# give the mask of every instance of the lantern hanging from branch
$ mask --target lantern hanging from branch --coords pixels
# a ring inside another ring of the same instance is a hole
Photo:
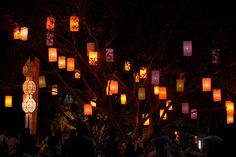
[[[74,75],[75,79],[80,79],[81,76],[80,71],[79,69],[75,69],[75,77]]]
[[[146,95],[145,88],[141,87],[143,88],[138,88],[138,99],[141,100],[145,100],[146,99]]]
[[[97,65],[98,52],[96,51],[89,51],[89,64],[92,65]]]
[[[189,103],[187,102],[183,102],[182,105],[182,113],[184,114],[188,114],[189,112]]]
[[[147,77],[147,67],[141,67],[140,70],[140,76],[139,74],[140,79],[146,79]]]
[[[138,72],[137,72],[135,73],[134,74],[134,80],[137,84],[140,80],[140,77]]]
[[[144,121],[143,125],[145,126],[149,126],[150,124],[150,118],[148,118]],[[145,114],[142,114],[142,118],[144,119],[145,117]],[[146,116],[147,117],[150,115],[148,114]]]
[[[191,109],[191,119],[197,119],[197,109]]]
[[[73,32],[78,32],[79,30],[79,17],[77,16],[70,16],[70,31]]]
[[[36,107],[36,103],[34,99],[33,100],[32,95],[26,95],[26,97],[23,101],[22,106],[23,111],[26,113],[31,113],[35,111]]]
[[[166,100],[166,106],[168,109],[169,110],[173,110],[173,106],[171,105],[170,105],[172,101],[170,100]]]
[[[212,63],[215,64],[219,64],[220,62],[220,49],[213,49],[212,52]]]
[[[58,69],[65,69],[66,67],[66,56],[58,56]]]
[[[164,111],[164,109],[160,109],[160,118],[163,116],[163,120],[167,120],[167,113],[164,113],[165,109]],[[164,116],[162,115],[164,114]]]
[[[186,56],[192,56],[192,41],[183,41],[183,55]]]
[[[22,27],[21,26],[20,31],[21,40],[26,41],[28,38],[28,28],[26,27]]]
[[[46,80],[44,75],[40,75],[42,76],[39,76],[39,88],[43,88],[46,87]]]
[[[130,71],[131,69],[131,63],[129,61],[125,61],[124,66],[125,71]]]
[[[84,107],[84,115],[87,116],[92,115],[92,105],[90,104],[85,104]]]
[[[87,56],[89,56],[89,52],[91,51],[95,51],[95,43],[93,42],[87,42]]]
[[[13,35],[14,39],[21,39],[21,34],[20,29],[21,28],[17,27],[13,30]]]
[[[24,93],[28,95],[31,95],[35,93],[36,91],[36,85],[34,81],[30,80],[32,78],[27,77],[26,81],[24,82],[22,86],[23,90]]]
[[[225,105],[227,114],[229,115],[233,115],[234,113],[234,102],[230,100],[226,100],[228,101],[225,101]]]
[[[75,58],[67,58],[67,71],[74,71],[75,67]]]
[[[162,100],[167,99],[167,91],[166,87],[159,87],[159,99]]]
[[[234,115],[227,114],[227,118],[226,121],[227,119],[227,124],[231,124],[234,123]]]
[[[159,86],[154,86],[154,95],[159,95]]]
[[[6,96],[5,97],[5,107],[11,108],[12,106],[12,96],[8,95]]]
[[[183,92],[184,90],[184,80],[182,79],[177,79],[176,82],[176,91],[179,92]]]
[[[152,70],[151,73],[151,84],[154,85],[158,85],[160,82],[160,74],[159,70]]]
[[[109,93],[114,94],[118,94],[118,81],[113,80],[109,80],[108,83],[108,85]]]
[[[53,17],[47,17],[46,25],[46,29],[49,31],[54,31],[55,29],[55,18]]]
[[[106,51],[106,62],[114,62],[114,49],[112,48],[107,48]]]
[[[46,45],[49,46],[53,46],[54,44],[54,33],[52,32],[46,32]]]
[[[90,103],[92,106],[92,107],[96,107],[96,98],[95,98],[91,100]]]
[[[213,101],[216,102],[221,101],[221,89],[213,89]]]
[[[120,101],[122,105],[125,105],[126,103],[126,94],[121,94],[120,97]]]
[[[51,94],[52,95],[58,95],[58,86],[56,85],[52,85]]]
[[[57,48],[48,48],[48,61],[51,62],[57,62]]]
[[[211,91],[211,78],[202,78],[202,91],[204,92]]]

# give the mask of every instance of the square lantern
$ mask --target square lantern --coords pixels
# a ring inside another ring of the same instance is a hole
[[[213,101],[216,102],[221,101],[221,89],[213,89]]]
[[[39,88],[43,88],[46,87],[46,80],[44,75],[40,75],[42,76],[39,76]]]
[[[183,41],[183,55],[186,56],[192,56],[192,41]]]
[[[95,51],[95,43],[93,42],[87,42],[87,56],[89,56],[89,52],[91,51]]]
[[[176,91],[179,92],[183,92],[184,90],[184,80],[182,79],[177,79],[176,82]]]
[[[234,123],[234,115],[228,115],[227,113],[227,117],[226,121],[227,119],[227,124],[231,124]]]
[[[55,29],[55,18],[53,17],[47,17],[46,24],[46,29],[49,31],[54,31]]]
[[[159,99],[162,100],[167,99],[167,91],[166,87],[159,87]]]
[[[146,97],[145,88],[138,88],[138,100],[145,100]]]
[[[225,104],[227,115],[233,115],[234,113],[234,102],[230,100],[226,100],[228,101],[225,101]]]
[[[92,105],[90,104],[85,104],[84,107],[84,114],[85,116],[89,116],[92,115]]]
[[[114,49],[112,48],[107,48],[106,51],[106,62],[114,62]]]
[[[46,32],[46,45],[49,46],[53,46],[54,44],[54,33],[52,32]]]
[[[182,113],[184,114],[188,114],[189,112],[189,103],[187,102],[183,102],[182,105]]]
[[[8,108],[12,107],[12,96],[7,95],[6,97],[5,95],[5,107],[10,107]]]
[[[80,71],[81,70],[77,69],[75,71],[75,77],[74,75],[75,79],[80,79],[81,76]]]
[[[96,51],[89,51],[89,64],[92,65],[97,65],[98,56],[98,52]]]
[[[51,62],[57,62],[57,48],[48,48],[48,61]]]
[[[74,71],[75,67],[75,58],[67,58],[67,71]]]
[[[191,119],[197,119],[197,109],[191,109]]]
[[[159,86],[154,86],[154,95],[159,95]]]
[[[159,70],[152,70],[151,73],[151,84],[154,85],[158,85],[160,82],[160,74]]]
[[[21,40],[26,41],[28,38],[28,28],[26,27],[22,27],[21,26],[20,31]]]
[[[202,78],[202,91],[204,92],[211,91],[211,78]]]
[[[52,85],[51,91],[51,95],[58,95],[58,86],[56,85]]]
[[[70,16],[70,31],[73,32],[78,32],[79,30],[79,17],[77,16]]]
[[[131,63],[129,61],[125,61],[124,66],[125,71],[130,71],[131,69]]]
[[[146,79],[147,77],[147,67],[141,67],[140,69],[139,78],[142,79]]]
[[[58,69],[65,69],[66,67],[66,56],[58,56]]]
[[[122,105],[125,105],[126,103],[126,94],[121,94],[120,97],[120,101]]]
[[[165,113],[165,114],[164,113],[165,109],[160,109],[160,119],[162,116],[163,116],[163,119],[163,120],[167,120],[167,113]],[[163,113],[164,115],[164,117],[163,115]]]

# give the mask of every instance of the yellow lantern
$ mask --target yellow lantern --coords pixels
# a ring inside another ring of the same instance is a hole
[[[173,110],[173,106],[171,106],[173,105],[169,106],[172,101],[170,100],[166,100],[166,107],[169,107],[168,110]]]
[[[25,40],[24,41],[28,39],[28,28],[26,27],[21,27],[20,30],[20,34],[21,40]]]
[[[179,92],[183,92],[184,90],[184,80],[182,79],[177,79],[176,82],[176,91]]]
[[[231,124],[234,123],[234,115],[227,114],[227,124]]]
[[[138,99],[141,100],[145,100],[146,97],[145,88],[138,88]]]
[[[47,17],[46,25],[46,29],[50,31],[54,31],[55,29],[55,18],[51,17]]]
[[[43,88],[46,87],[46,82],[45,77],[46,76],[43,75],[39,76],[39,88]]]
[[[70,30],[71,32],[75,32],[79,31],[79,17],[77,16],[71,16],[70,19]]]
[[[211,78],[202,78],[202,88],[203,92],[211,91]]]
[[[214,102],[221,101],[221,89],[213,89],[213,100]]]
[[[87,116],[92,115],[92,105],[90,104],[85,104],[84,107],[84,115]]]
[[[159,87],[159,98],[160,100],[167,99],[167,92],[166,87]]]
[[[57,62],[57,48],[48,48],[48,61],[51,62]]]
[[[124,67],[125,71],[130,71],[131,69],[131,63],[129,61],[125,61],[125,62],[124,66],[125,65]]]
[[[140,79],[138,71],[137,73],[134,73],[134,78],[136,83],[139,82],[139,77]]]
[[[164,113],[165,110],[164,109],[160,109],[160,119]],[[167,120],[167,114],[166,112],[163,118],[163,120]]]
[[[93,42],[87,42],[87,54],[89,57],[89,52],[91,51],[95,51],[95,43]]]
[[[56,85],[52,85],[51,94],[52,95],[58,95],[58,86]]]
[[[5,95],[5,107],[12,107],[12,96],[7,95],[6,97]]]
[[[159,86],[154,86],[154,95],[159,95]]]
[[[121,94],[120,97],[121,104],[124,105],[126,104],[126,94]]]
[[[139,74],[140,79],[146,79],[147,77],[147,68],[145,67],[141,67],[140,70],[140,76]]]
[[[61,69],[65,69],[66,67],[66,56],[58,56],[58,68]]]
[[[225,105],[227,114],[229,115],[233,115],[234,113],[234,102],[233,102],[230,100],[226,101],[225,100]]]
[[[98,52],[96,51],[89,51],[89,64],[92,65],[97,65]]]
[[[75,67],[75,58],[67,58],[67,71],[74,71]]]
[[[148,119],[142,124],[145,126],[149,126],[150,124],[150,118],[146,118]],[[146,114],[142,114],[142,118],[146,117],[145,116],[145,115]],[[150,115],[148,114],[146,116],[147,117]]]
[[[80,79],[80,71],[81,70],[77,69],[75,71],[75,79]]]
[[[14,39],[21,39],[21,34],[20,29],[21,28],[17,27],[13,30],[13,35]]]

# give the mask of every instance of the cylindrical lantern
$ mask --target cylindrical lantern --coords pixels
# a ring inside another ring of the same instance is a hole
[[[165,110],[164,109],[160,109],[160,119],[164,113]],[[163,120],[166,120],[167,118],[167,114],[166,112],[163,118]]]
[[[118,94],[118,81],[110,80],[108,82],[108,89],[110,90],[109,93],[114,94]]]
[[[211,78],[202,78],[202,91],[204,92],[211,91]]]
[[[154,95],[159,95],[159,86],[154,86]]]
[[[98,52],[96,51],[89,51],[89,64],[92,65],[97,65]]]
[[[20,31],[21,40],[25,40],[24,41],[28,39],[28,28],[26,27],[22,27],[21,26]]]
[[[12,107],[12,96],[7,95],[6,97],[5,95],[5,107]]]
[[[95,51],[95,43],[93,42],[87,42],[87,54],[89,57],[89,52],[91,51]]]
[[[170,105],[172,101],[170,100],[166,100],[166,107],[169,107],[168,110],[173,110],[173,106],[171,105]]]
[[[16,39],[21,39],[21,34],[20,29],[21,28],[17,27],[13,30],[13,38]]]
[[[46,87],[46,80],[44,75],[40,75],[42,76],[39,76],[39,88],[43,88]]]
[[[146,79],[147,77],[147,67],[141,67],[140,69],[140,73],[139,78],[142,79]]]
[[[106,62],[113,62],[114,60],[114,49],[112,48],[107,48],[106,51]]]
[[[22,108],[25,113],[30,113],[34,112],[34,111],[36,108],[36,103],[34,99],[33,100],[32,96],[28,96],[23,100],[22,104]]]
[[[191,119],[197,119],[197,109],[191,109]]]
[[[145,100],[146,97],[145,88],[138,88],[138,99],[141,100]]]
[[[51,94],[52,95],[58,95],[58,86],[56,85],[52,85]]]
[[[188,114],[189,112],[189,103],[187,102],[183,102],[182,105],[182,113],[184,114]]]
[[[125,71],[130,71],[131,69],[131,63],[129,61],[125,61],[124,66]]]
[[[151,73],[151,84],[154,85],[158,85],[160,82],[160,74],[159,70],[152,70]]]
[[[58,68],[61,69],[65,69],[66,67],[66,56],[58,56]]]
[[[192,56],[192,41],[183,41],[183,55],[186,56]]]
[[[137,72],[135,73],[134,74],[134,79],[136,83],[140,81],[139,77],[140,79],[139,74],[138,72]]]
[[[121,94],[120,97],[121,104],[124,105],[126,104],[126,94]]]
[[[231,115],[227,114],[227,124],[231,124],[234,123],[234,115]]]
[[[35,93],[36,89],[36,85],[34,81],[27,79],[23,84],[22,86],[23,90],[24,93],[28,95],[31,95]]]
[[[213,89],[213,100],[214,102],[221,101],[221,89]]]
[[[74,75],[75,79],[80,79],[81,76],[80,71],[81,70],[77,69],[75,71],[75,77]]]
[[[166,87],[159,87],[159,98],[160,100],[167,99],[167,91]]]
[[[55,29],[55,18],[51,17],[47,17],[46,25],[46,29],[50,31],[54,31]]]
[[[67,71],[74,71],[75,67],[75,58],[67,58]]]
[[[71,32],[75,32],[79,31],[79,17],[77,16],[71,16],[70,19],[70,30]]]
[[[184,80],[182,79],[177,79],[176,82],[176,91],[179,92],[183,92],[184,90]]]
[[[85,104],[84,107],[84,115],[87,116],[92,115],[92,105],[90,104]]]
[[[48,48],[48,61],[51,62],[57,62],[57,48]]]
[[[234,113],[234,102],[230,100],[226,100],[228,101],[225,101],[225,105],[227,114],[229,115],[233,115]]]

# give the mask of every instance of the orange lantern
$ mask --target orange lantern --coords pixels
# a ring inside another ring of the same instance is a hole
[[[125,61],[125,62],[124,66],[125,65],[124,67],[125,71],[130,71],[131,69],[131,63],[129,61]]]
[[[51,94],[52,95],[58,95],[58,86],[56,85],[52,85]]]
[[[142,124],[145,126],[149,126],[150,124],[150,118],[146,118],[148,119]],[[142,114],[142,118],[145,118],[145,115],[146,114]],[[150,115],[148,114],[146,116],[147,117]]]
[[[51,62],[57,62],[57,48],[48,48],[48,61]]]
[[[221,101],[221,89],[213,89],[213,100],[214,102]]]
[[[46,29],[50,31],[54,31],[55,29],[55,18],[51,17],[47,17],[46,25]]]
[[[160,119],[164,113],[164,109],[160,109]],[[166,112],[163,118],[163,120],[167,120],[167,114]]]
[[[92,105],[90,104],[85,104],[84,107],[84,115],[87,116],[92,115]]]
[[[5,107],[12,107],[12,96],[7,95],[6,97],[5,95]]]
[[[58,56],[58,68],[61,69],[65,69],[66,67],[66,56]]]
[[[169,110],[173,110],[173,106],[169,104],[173,101],[169,100],[166,100],[166,107],[170,107],[167,109]],[[170,105],[171,106],[169,106],[169,105]]]
[[[138,99],[141,100],[145,100],[146,97],[145,88],[138,88]]]
[[[26,27],[21,27],[20,30],[20,39],[25,41],[26,40],[28,39],[28,28]]]
[[[126,104],[126,94],[121,94],[120,97],[121,104],[124,105]]]
[[[176,82],[176,91],[179,92],[183,92],[184,90],[184,80],[182,79],[177,79]]]
[[[75,71],[75,79],[80,79],[80,71],[81,70],[77,69]]]
[[[147,68],[145,67],[141,67],[140,70],[140,76],[139,74],[140,79],[146,79],[147,77]]]
[[[227,114],[227,124],[231,124],[234,123],[234,115],[231,115]]]
[[[159,86],[154,86],[154,95],[159,95]]]
[[[134,78],[136,83],[139,82],[140,76],[139,78],[139,73],[137,72],[138,73],[134,73]]]
[[[110,89],[109,93],[114,94],[118,94],[118,81],[117,81],[112,80],[108,81],[109,91]]]
[[[89,52],[91,51],[95,51],[95,43],[93,42],[87,42],[87,54],[89,57]]]
[[[77,16],[71,16],[70,19],[70,30],[71,32],[75,32],[79,31],[79,17]]]
[[[230,100],[226,101],[225,100],[225,104],[227,115],[233,115],[234,113],[234,102],[233,102]]]
[[[202,78],[202,88],[203,92],[211,91],[211,78]]]
[[[20,29],[21,28],[17,27],[13,30],[13,35],[14,39],[21,39],[21,34]]]
[[[74,71],[75,65],[75,59],[73,58],[67,58],[67,71]]]
[[[159,87],[159,98],[160,100],[167,99],[167,91],[166,87]]]
[[[98,52],[96,51],[89,51],[89,64],[92,65],[97,65]]]

